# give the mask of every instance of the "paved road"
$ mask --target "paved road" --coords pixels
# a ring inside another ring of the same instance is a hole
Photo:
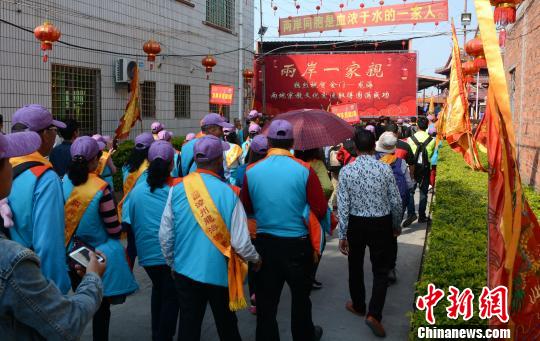
[[[323,283],[324,289],[312,292],[313,312],[314,322],[324,328],[323,340],[332,341],[372,340],[376,339],[360,317],[351,314],[343,308],[345,303],[349,298],[348,287],[348,275],[346,258],[340,254],[337,248],[337,239],[332,239],[328,244],[318,272],[318,279]],[[406,314],[412,310],[414,295],[414,285],[418,275],[425,235],[425,225],[412,224],[410,228],[405,229],[399,239],[398,268],[398,282],[389,288],[385,306],[383,323],[387,332],[387,340],[406,340],[409,330],[409,318]],[[151,283],[142,268],[136,266],[136,275],[141,290],[129,298],[125,304],[112,307],[112,313],[110,333],[111,340],[151,340],[150,315],[150,299]],[[282,295],[278,318],[282,341],[291,340],[290,327],[290,295],[286,286]],[[240,331],[244,340],[254,340],[256,319],[246,311],[238,313]],[[211,311],[208,307],[203,326],[202,340],[207,341],[218,340]],[[369,257],[366,253],[365,263],[366,285],[369,294],[372,278]],[[83,340],[91,340],[91,324],[84,333]]]

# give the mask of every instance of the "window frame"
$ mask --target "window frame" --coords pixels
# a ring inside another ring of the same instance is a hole
[[[191,119],[191,86],[186,84],[174,84],[174,91],[173,95],[174,99],[174,115],[175,119]],[[182,116],[177,114],[183,110],[179,110],[182,109],[185,111],[186,115]],[[178,107],[182,102],[183,104],[183,108]],[[181,92],[183,91],[187,91],[187,95]],[[187,100],[183,102],[182,99]],[[179,89],[180,93],[177,92]]]
[[[50,84],[51,94],[51,111],[54,117],[59,120],[76,119],[79,125],[81,134],[94,134],[101,131],[102,126],[101,99],[102,101],[101,88],[101,69],[74,65],[70,65],[53,63],[51,66],[51,80]],[[87,83],[85,88],[83,82]],[[86,91],[89,93],[80,93]],[[64,89],[63,93],[59,92]]]
[[[157,83],[154,81],[146,80],[140,84],[140,93],[141,101],[140,105],[141,109],[141,116],[144,120],[144,118],[156,118],[157,114],[156,98],[157,94]],[[152,88],[152,83],[153,85],[153,94],[152,98],[145,98],[145,94],[147,93],[148,89]],[[149,115],[148,110],[153,111]],[[152,102],[147,103],[148,99]],[[151,86],[148,88],[146,87]]]

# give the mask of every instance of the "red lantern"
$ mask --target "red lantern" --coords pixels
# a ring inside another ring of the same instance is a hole
[[[276,12],[278,8],[278,7],[274,5],[273,7],[274,15],[274,17]]]
[[[384,5],[384,1],[382,0],[378,2],[380,3],[379,4],[382,6]]]
[[[202,60],[202,64],[205,68],[207,75],[207,79],[209,79],[209,73],[212,72],[212,68],[217,65],[217,61],[216,60],[213,56],[209,55],[208,55]]]
[[[364,3],[360,3],[360,7],[362,10],[365,6],[365,4]]]
[[[47,21],[42,24],[34,29],[34,34],[37,39],[41,41],[41,49],[43,52],[43,62],[48,62],[48,50],[52,50],[52,46],[54,42],[58,41],[61,35],[61,33],[54,25]]]
[[[495,23],[505,26],[508,24],[514,23],[516,20],[516,9],[517,5],[521,3],[521,0],[490,0],[491,5],[495,7],[494,17]]]
[[[340,9],[341,11],[344,7],[344,4],[342,3],[339,4]]]
[[[318,4],[316,7],[317,13],[318,14],[321,8]]]
[[[161,47],[159,43],[152,39],[151,39],[144,43],[143,48],[144,52],[148,55],[147,60],[150,64],[150,70],[154,69],[153,68],[156,57],[156,55],[160,53],[161,51]]]
[[[253,79],[254,75],[254,72],[250,69],[244,69],[243,72],[243,77],[245,81],[249,83]]]
[[[297,14],[298,14],[300,7],[300,6],[298,3],[296,6]]]
[[[478,36],[473,39],[469,41],[465,44],[465,50],[468,55],[475,57],[474,62],[475,68],[476,66],[477,71],[483,68],[487,68],[487,64],[485,59],[482,40],[479,36]]]
[[[472,61],[468,61],[462,64],[462,71],[464,76],[471,76],[477,73],[478,73],[479,69],[476,67],[474,62]]]

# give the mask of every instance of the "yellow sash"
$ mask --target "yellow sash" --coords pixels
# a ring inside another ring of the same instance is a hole
[[[103,153],[100,159],[99,160],[98,165],[95,171],[94,172],[95,174],[100,175],[102,174],[104,170],[108,159],[110,155],[110,152],[106,151],[103,151]]]
[[[247,265],[236,253],[232,248],[230,242],[230,234],[224,221],[210,195],[199,173],[194,172],[183,178],[184,187],[189,204],[193,214],[197,222],[203,231],[213,244],[228,260],[229,308],[232,312],[248,307],[244,296],[243,287],[244,279],[247,273]]]
[[[96,175],[90,172],[87,182],[81,185],[75,186],[65,204],[65,246],[67,247],[85,212],[91,202],[99,191],[107,187],[107,183]]]
[[[48,167],[52,168],[52,164],[46,159],[38,152],[34,152],[34,153],[27,155],[19,157],[14,157],[9,160],[13,168],[23,163],[28,162],[39,162],[43,164]]]
[[[385,155],[379,159],[380,161],[389,165],[393,164],[397,159],[397,157],[395,155],[391,154],[387,154]]]
[[[230,147],[230,148],[226,153],[226,161],[227,167],[231,167],[231,166],[242,154],[242,148],[236,144],[229,143]]]
[[[127,176],[123,185],[123,197],[119,203],[117,208],[118,210],[119,219],[122,220],[122,210],[123,204],[128,195],[135,185],[137,181],[144,171],[146,171],[149,166],[148,160],[144,160],[137,171],[131,173]]]

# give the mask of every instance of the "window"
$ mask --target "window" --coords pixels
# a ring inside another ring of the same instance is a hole
[[[516,113],[515,112],[515,102],[516,82],[516,68],[514,67],[509,71],[510,77],[510,102],[512,114]]]
[[[174,106],[175,118],[190,118],[190,86],[186,85],[174,84]]]
[[[142,83],[140,88],[141,92],[141,100],[142,98],[141,105],[142,117],[154,118],[156,115],[156,83],[152,81],[146,81]]]
[[[94,69],[52,64],[52,81],[51,85],[52,103],[52,112],[55,118],[61,120],[74,119],[78,121],[81,134],[94,134],[100,131],[101,102],[100,93],[100,69]]]
[[[228,30],[233,31],[234,27],[234,22],[235,4],[234,0],[206,0],[206,22]]]
[[[209,108],[209,112],[212,113],[217,113],[222,115],[228,121],[230,121],[230,106],[221,106],[221,113],[220,110],[219,105],[214,104],[210,104]]]

